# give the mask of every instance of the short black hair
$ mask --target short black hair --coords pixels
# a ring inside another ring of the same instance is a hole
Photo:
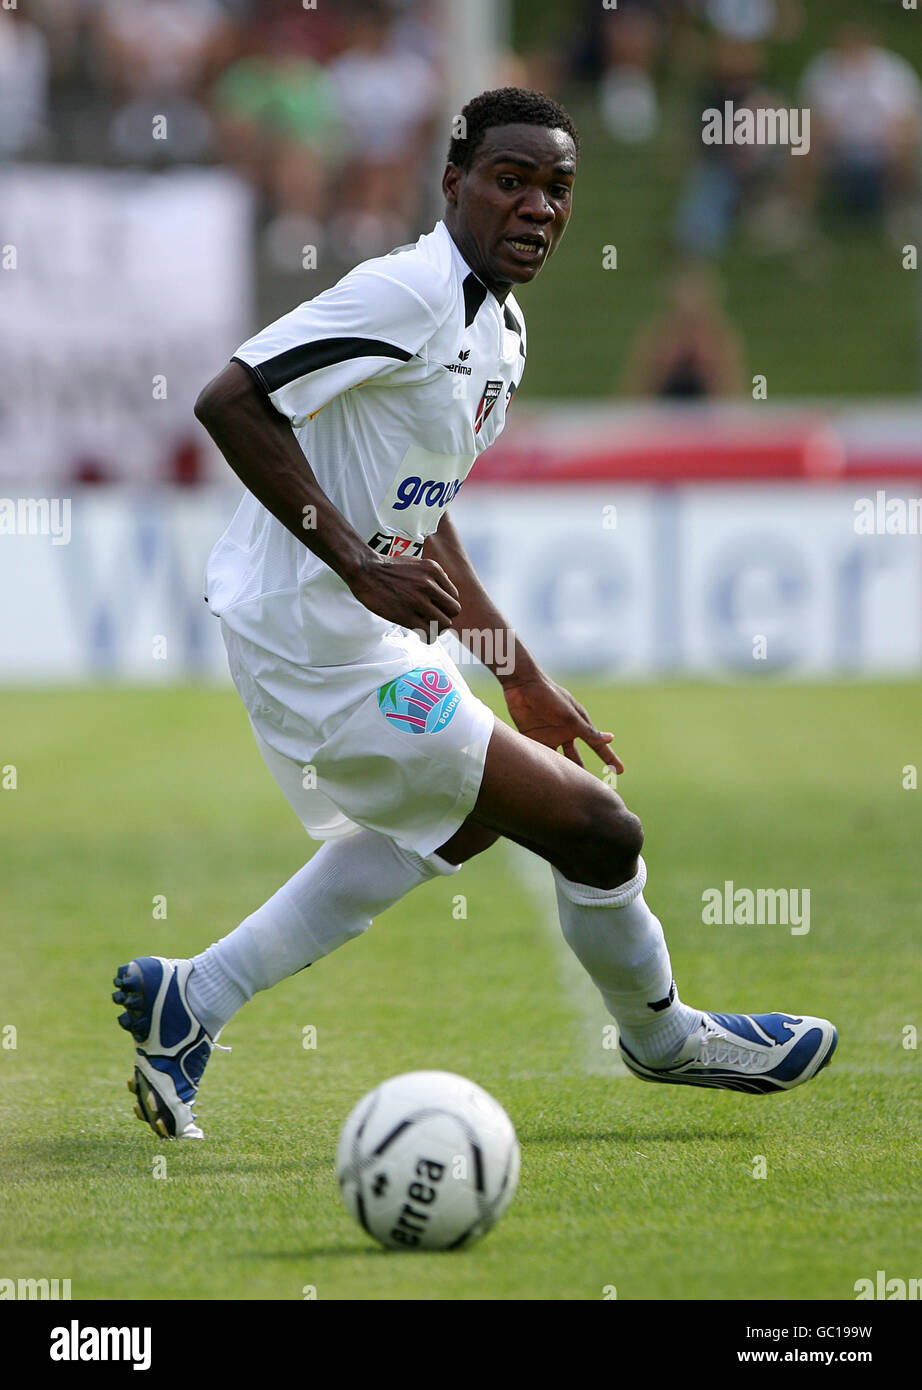
[[[511,124],[525,124],[564,130],[573,140],[578,158],[579,152],[579,137],[575,126],[567,111],[554,99],[539,91],[514,87],[506,87],[487,91],[474,98],[462,108],[465,136],[452,136],[447,157],[448,161],[463,169],[469,169],[488,128]]]

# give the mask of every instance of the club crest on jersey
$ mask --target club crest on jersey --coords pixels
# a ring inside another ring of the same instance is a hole
[[[474,428],[475,435],[479,433],[482,426],[492,410],[503,389],[503,380],[487,380],[485,388],[480,400],[475,417]]]
[[[461,698],[450,677],[440,668],[428,668],[418,667],[383,685],[377,692],[379,708],[387,720],[412,733],[439,733],[451,721]]]

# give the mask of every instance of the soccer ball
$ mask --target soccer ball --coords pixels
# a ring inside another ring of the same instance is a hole
[[[439,1071],[417,1071],[390,1078],[366,1095],[349,1114],[340,1135],[335,1166],[346,1208],[368,1233],[389,1249],[445,1250],[472,1244],[490,1229],[509,1206],[519,1181],[520,1153],[513,1125],[500,1104],[476,1083],[451,1073]]]

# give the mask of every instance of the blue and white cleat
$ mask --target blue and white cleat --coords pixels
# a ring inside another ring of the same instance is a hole
[[[130,1033],[137,1044],[134,1073],[127,1087],[136,1096],[135,1112],[160,1138],[203,1139],[203,1131],[197,1126],[191,1106],[214,1043],[190,1009],[185,988],[193,967],[191,961],[144,955],[118,968],[112,1000],[125,1008],[117,1022]]]
[[[764,1094],[787,1090],[813,1078],[830,1061],[838,1040],[837,1030],[830,1021],[808,1016],[797,1017],[778,1012],[758,1015],[703,1013],[700,1026],[691,1034],[668,1065],[656,1068],[643,1064],[621,1042],[620,1049],[625,1064],[633,1074],[649,1081],[684,1084]]]

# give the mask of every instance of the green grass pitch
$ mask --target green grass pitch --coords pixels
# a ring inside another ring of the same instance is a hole
[[[16,786],[0,790],[3,928],[0,943],[0,1277],[70,1278],[73,1298],[302,1299],[483,1299],[623,1299],[853,1299],[857,1279],[920,1275],[920,1097],[919,885],[922,791],[903,787],[903,768],[922,762],[918,685],[576,687],[629,766],[618,787],[646,823],[649,903],[664,921],[683,998],[708,1009],[810,1011],[831,1017],[841,1030],[837,1057],[813,1084],[768,1099],[640,1083],[603,1044],[606,1014],[555,934],[548,869],[500,844],[457,876],[427,884],[379,919],[364,937],[250,1004],[224,1032],[233,1053],[213,1055],[198,1102],[205,1144],[168,1145],[136,1122],[126,1087],[132,1052],[109,998],[114,967],[138,953],[189,955],[230,929],[296,870],[311,848],[254,749],[242,708],[233,692],[194,689],[7,692],[0,695],[0,767],[15,766]],[[341,1207],[332,1161],[339,1127],[355,1100],[387,1075],[429,1066],[468,1074],[492,1091],[512,1115],[524,1154],[519,1192],[503,1222],[473,1250],[441,1255],[385,1253],[372,1244]],[[701,893],[730,879],[738,886],[810,888],[810,933],[794,935],[784,926],[704,925]]]

